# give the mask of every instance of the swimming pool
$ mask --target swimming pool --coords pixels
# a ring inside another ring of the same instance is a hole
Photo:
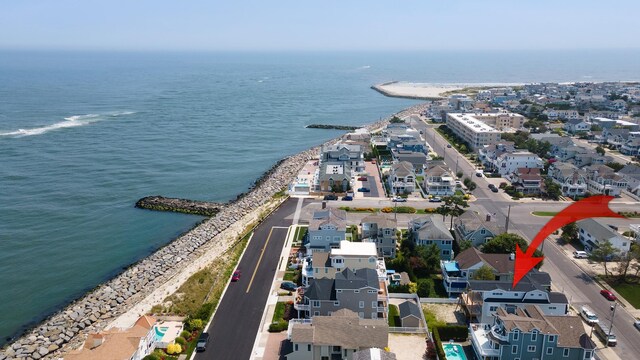
[[[156,325],[155,330],[155,336],[156,342],[160,342],[160,341],[164,336],[166,332],[168,329],[168,327],[157,327]]]
[[[443,344],[443,347],[446,357],[447,360],[467,360],[467,358],[461,345],[457,344],[447,343],[448,344]]]

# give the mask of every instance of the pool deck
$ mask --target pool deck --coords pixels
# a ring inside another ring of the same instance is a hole
[[[156,342],[165,346],[173,342],[180,334],[183,330],[183,323],[178,321],[160,321],[154,325],[158,328],[167,328],[163,335],[163,337]]]

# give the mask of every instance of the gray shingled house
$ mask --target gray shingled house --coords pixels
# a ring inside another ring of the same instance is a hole
[[[410,239],[412,239],[417,245],[428,246],[435,243],[441,250],[441,259],[446,260],[451,260],[453,256],[452,246],[454,239],[446,226],[439,216],[427,216],[425,217],[417,218],[410,221],[408,227]]]
[[[328,251],[332,248],[339,247],[340,241],[345,239],[346,229],[346,211],[333,208],[326,208],[314,212],[313,216],[308,228],[308,233],[307,254],[309,255],[316,251]]]
[[[397,236],[396,237],[397,227],[397,222],[391,217],[383,215],[369,215],[361,220],[362,234],[362,242],[372,242],[376,244],[376,248],[379,256],[395,258],[396,254]]]

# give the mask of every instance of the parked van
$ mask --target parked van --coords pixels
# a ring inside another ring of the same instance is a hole
[[[588,258],[588,253],[584,251],[574,251],[573,254],[574,258],[580,259],[581,258]]]
[[[585,306],[584,305],[581,309],[580,314],[583,318],[589,325],[593,325],[599,322],[598,318],[595,313],[593,313],[590,309]]]
[[[616,335],[612,330],[610,334],[609,326],[598,323],[597,322],[594,326],[594,332],[595,330],[597,336],[599,336],[602,340],[606,342],[608,346],[615,346],[617,343]]]

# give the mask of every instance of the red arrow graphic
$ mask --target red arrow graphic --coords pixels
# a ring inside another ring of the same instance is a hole
[[[516,247],[513,287],[514,288],[521,279],[543,259],[543,257],[532,257],[535,251],[545,238],[563,226],[579,220],[590,218],[604,217],[625,218],[609,209],[608,204],[614,197],[610,196],[598,195],[583,199],[572,204],[558,213],[543,227],[530,244],[526,252],[523,252],[517,244]]]

